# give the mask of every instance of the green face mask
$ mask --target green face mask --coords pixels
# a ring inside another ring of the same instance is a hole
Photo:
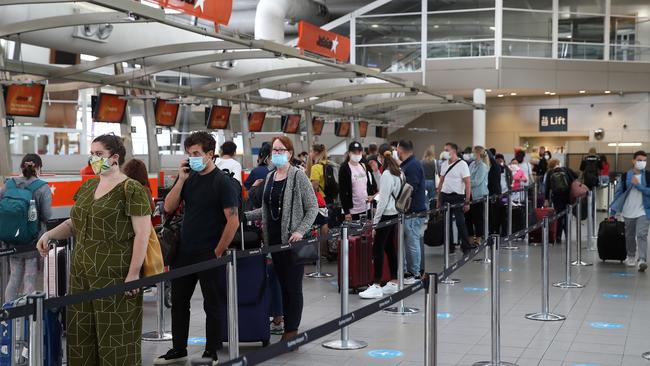
[[[95,156],[93,155],[90,160],[90,164],[93,171],[96,175],[98,175],[111,169],[108,158]]]

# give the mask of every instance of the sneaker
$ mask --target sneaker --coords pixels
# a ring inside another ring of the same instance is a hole
[[[219,362],[217,352],[209,351],[207,350],[203,353],[202,358],[205,359],[212,359],[212,366],[217,366]]]
[[[638,271],[641,272],[645,272],[645,271],[648,267],[648,266],[645,260],[640,260],[638,266]]]
[[[187,354],[187,350],[181,350],[171,349],[164,355],[160,356],[154,360],[153,365],[166,365],[178,363],[184,363],[188,359]]]
[[[624,263],[628,267],[635,267],[637,265],[636,261],[634,257],[627,257],[627,258]]]
[[[420,281],[420,278],[415,276],[410,276],[412,277],[404,278],[404,285],[413,285]]]
[[[393,282],[389,281],[382,289],[383,295],[391,295],[397,292],[398,292],[399,289],[397,284]]]
[[[364,291],[359,293],[359,296],[363,299],[378,299],[383,297],[383,293],[382,289],[379,285],[375,284],[374,284],[370,286]]]
[[[283,323],[276,324],[275,322],[271,321],[270,326],[270,333],[276,335],[281,335],[285,332],[284,331]]]

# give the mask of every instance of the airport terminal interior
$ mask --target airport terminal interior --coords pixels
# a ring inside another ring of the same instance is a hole
[[[650,0],[0,0],[0,366],[267,365],[389,365],[650,366],[650,281],[646,263],[650,217],[650,94]]]

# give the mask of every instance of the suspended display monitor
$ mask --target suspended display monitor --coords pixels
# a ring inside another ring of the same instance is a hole
[[[335,135],[339,137],[348,137],[350,133],[351,122],[336,122],[335,125]]]
[[[180,105],[177,103],[171,103],[167,100],[161,99],[157,99],[155,107],[155,122],[157,126],[170,127],[175,126]]]
[[[377,138],[379,138],[386,139],[388,135],[388,129],[387,127],[377,126],[376,128],[376,132],[375,134]]]
[[[6,115],[10,116],[31,117],[39,117],[40,115],[45,87],[45,84],[35,83],[33,84],[19,84],[9,85],[4,88]]]
[[[123,122],[126,110],[127,100],[122,98],[124,96],[114,94],[100,93],[98,96],[91,98],[92,117],[94,122],[121,123]]]
[[[324,119],[320,117],[313,117],[312,120],[312,132],[314,136],[320,136],[322,133],[324,125]]]
[[[266,115],[266,112],[251,112],[253,113],[248,113],[248,128],[249,132],[261,132],[262,130]]]
[[[366,121],[360,121],[358,122],[359,132],[359,137],[361,138],[365,138],[367,135],[368,126],[368,122]]]
[[[294,134],[298,133],[299,128],[301,119],[301,115],[297,114],[292,114],[288,115],[283,115],[281,119],[282,123],[282,132],[290,134]]]
[[[210,108],[206,108],[206,127],[209,129],[227,129],[228,127],[231,111],[231,106],[213,106]]]

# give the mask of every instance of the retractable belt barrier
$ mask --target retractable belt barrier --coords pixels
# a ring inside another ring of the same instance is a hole
[[[238,351],[231,352],[231,360],[223,363],[225,365],[252,365],[267,361],[352,324],[399,302],[423,289],[427,289],[427,300],[429,296],[429,288],[435,288],[437,293],[437,285],[433,286],[430,282],[431,277],[435,283],[442,283],[485,249],[495,244],[486,238],[483,242],[469,251],[455,263],[445,268],[439,273],[428,273],[422,281],[402,289],[389,297],[379,300],[299,334],[291,339],[279,342],[254,352],[238,357]],[[227,255],[188,266],[178,268],[171,271],[129,282],[76,294],[46,299],[41,302],[30,302],[26,305],[0,311],[0,320],[5,321],[28,316],[36,316],[37,311],[58,308],[106,297],[149,286],[221,266],[235,264],[237,259],[245,258],[299,248],[303,246],[312,245],[319,242],[321,237],[317,236],[284,245],[272,246],[240,251],[229,251]],[[372,225],[368,223],[345,223],[347,235],[357,235],[371,228],[375,229],[398,224],[404,219],[426,216],[430,214],[465,206],[461,203],[409,215],[403,215],[399,218]],[[548,223],[559,220],[567,215],[571,215],[571,210],[580,203],[580,198],[577,203],[568,206],[566,210],[547,217],[541,222],[500,239],[502,243],[512,242],[533,231],[542,228],[548,229]],[[531,186],[497,195],[484,197],[470,202],[470,204],[493,201],[516,192],[528,190]],[[332,232],[328,238],[335,239],[340,237],[340,232]],[[435,313],[432,320],[427,308],[427,320],[435,322]],[[548,233],[545,233],[545,244],[548,245]],[[229,267],[229,276],[231,276],[235,269]],[[545,253],[543,260],[549,260]],[[425,347],[428,351],[431,347]]]

